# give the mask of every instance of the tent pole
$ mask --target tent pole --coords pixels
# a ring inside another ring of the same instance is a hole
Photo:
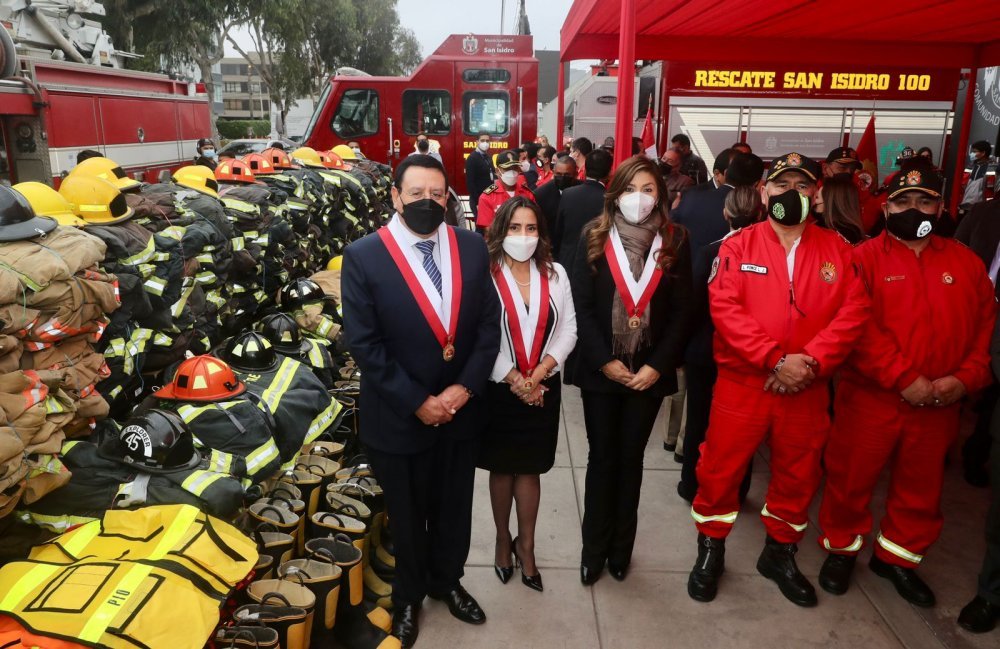
[[[970,70],[967,85],[958,145],[956,150],[954,174],[950,187],[949,211],[953,218],[957,215],[957,208],[962,195],[962,183],[971,127],[972,115],[974,109],[975,95],[975,88],[979,69],[974,65]]]
[[[559,150],[563,149],[563,143],[565,124],[564,125],[565,99],[565,69],[569,62],[560,60],[558,70],[557,95],[557,116],[556,121],[557,131],[549,144]]]
[[[618,97],[616,115],[615,140],[615,161],[618,165],[631,156],[634,124],[635,60],[636,21],[635,0],[621,0],[621,9],[619,43]]]

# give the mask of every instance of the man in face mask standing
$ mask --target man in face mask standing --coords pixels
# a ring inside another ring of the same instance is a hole
[[[697,468],[698,490],[691,511],[698,529],[698,558],[687,583],[690,597],[701,602],[713,600],[724,568],[725,541],[740,511],[738,493],[748,463],[762,441],[769,440],[772,475],[761,516],[768,533],[756,567],[760,573],[775,582],[785,597],[801,607],[818,603],[814,588],[799,570],[794,557],[807,525],[807,510],[821,479],[820,457],[830,431],[828,382],[859,337],[869,312],[869,301],[852,259],[852,247],[838,235],[811,222],[810,207],[821,165],[800,154],[790,153],[773,160],[761,196],[768,220],[741,229],[724,240],[709,276],[709,304],[715,331],[714,353],[718,371],[708,427]]]
[[[363,418],[359,434],[383,492],[388,515],[392,521],[396,569],[393,590],[393,632],[406,648],[412,646],[418,635],[418,616],[424,596],[445,601],[454,617],[471,624],[485,623],[485,613],[460,583],[469,549],[477,441],[485,418],[483,394],[499,350],[499,301],[492,284],[487,250],[480,236],[443,224],[449,188],[444,167],[428,155],[408,156],[396,169],[391,198],[397,213],[386,227],[348,246],[344,254],[342,274],[345,337],[362,374],[361,405],[371,415]]]
[[[500,175],[497,181],[483,191],[479,198],[476,219],[477,232],[484,233],[489,227],[492,222],[497,209],[512,196],[519,195],[534,201],[535,197],[533,193],[526,185],[522,170],[523,166],[518,153],[512,150],[506,150],[496,156],[496,165]]]
[[[577,172],[576,164],[568,155],[554,162],[551,180],[539,186],[535,192],[536,200],[547,222],[547,230],[551,234],[551,242],[554,249],[558,244],[556,239],[557,231],[556,222],[563,192],[578,183],[576,178]]]
[[[853,566],[873,523],[869,507],[873,489],[887,464],[890,468],[889,493],[869,566],[879,576],[890,580],[902,597],[916,606],[932,606],[935,595],[914,571],[939,535],[943,522],[939,507],[946,454],[958,432],[961,397],[986,387],[992,380],[989,351],[995,315],[994,291],[982,260],[961,244],[932,233],[943,208],[941,176],[928,165],[901,171],[890,187],[885,210],[887,231],[857,247],[857,258],[872,301],[872,319],[847,362],[836,395],[836,422],[824,458],[828,477],[820,513],[821,545],[829,554],[820,574],[821,587],[837,595],[847,591]]]
[[[215,144],[210,138],[201,138],[197,144],[197,151],[198,155],[194,160],[193,164],[208,167],[214,171],[218,164],[218,156]]]
[[[466,183],[469,194],[469,202],[474,216],[478,216],[478,207],[479,199],[484,190],[492,185],[496,177],[495,169],[489,153],[491,145],[490,135],[484,134],[479,136],[475,149],[467,156],[465,164]]]

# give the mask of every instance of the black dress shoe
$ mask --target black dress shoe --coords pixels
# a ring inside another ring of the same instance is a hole
[[[419,625],[418,618],[420,609],[419,605],[409,604],[395,606],[392,616],[392,635],[399,639],[403,648],[406,649],[413,646],[417,639],[419,631]]]
[[[977,595],[972,601],[963,608],[958,618],[958,625],[972,633],[985,633],[994,629],[1000,619],[1000,605],[994,604]]]
[[[759,573],[775,582],[786,599],[799,606],[809,607],[817,605],[817,599],[814,587],[799,570],[794,557],[797,552],[797,545],[793,543],[781,543],[767,536],[764,548],[757,562],[757,569]]]
[[[523,566],[520,556],[517,551],[517,543],[518,537],[513,540],[512,545],[512,549],[515,560],[515,564],[521,571],[521,580],[524,585],[538,592],[543,592],[544,589],[540,572],[536,569],[536,575],[530,576],[524,571]]]
[[[690,504],[692,503],[695,496],[695,490],[688,486],[684,481],[680,481],[677,485],[677,492],[679,496]]]
[[[916,573],[914,569],[906,568],[890,564],[873,555],[869,564],[870,569],[877,575],[890,581],[900,595],[907,601],[917,606],[924,607],[931,607],[937,602],[934,593]]]
[[[824,563],[819,574],[819,584],[826,592],[836,595],[842,595],[846,593],[849,587],[850,579],[856,560],[856,555],[843,555],[830,553]]]
[[[466,623],[478,625],[486,622],[486,615],[473,597],[460,585],[459,585],[447,593],[438,595],[434,594],[429,594],[430,598],[446,602],[451,614],[458,619]]]
[[[664,451],[671,453],[675,452],[676,448],[676,443],[671,444],[667,442],[663,442],[663,447]]]
[[[698,538],[698,556],[695,564],[690,574],[687,587],[689,596],[696,601],[709,602],[715,599],[717,592],[718,582],[724,571],[725,545],[725,539],[718,539],[699,533]]]
[[[582,584],[586,586],[592,585],[598,581],[603,570],[603,564],[597,567],[592,567],[585,564],[581,564],[580,571],[580,576]]]
[[[620,582],[624,581],[627,575],[629,564],[619,565],[609,562],[608,565],[608,572],[614,579]]]

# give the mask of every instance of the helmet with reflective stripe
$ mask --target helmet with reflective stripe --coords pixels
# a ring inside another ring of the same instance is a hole
[[[273,369],[277,362],[277,357],[275,349],[269,340],[260,333],[254,331],[250,331],[230,338],[226,345],[222,356],[232,367],[242,371],[264,371]]]
[[[338,155],[343,161],[350,161],[357,160],[357,156],[352,148],[344,144],[333,147],[331,152]]]
[[[72,204],[54,189],[48,185],[38,182],[30,181],[16,184],[12,187],[29,201],[36,215],[49,217],[56,220],[60,225],[71,226],[83,226],[87,223],[74,214]]]
[[[211,402],[225,400],[243,393],[247,388],[236,376],[231,367],[223,361],[210,355],[201,355],[185,360],[179,365],[171,383],[156,391],[153,395],[162,399]]]
[[[89,224],[97,224],[101,225],[118,223],[133,217],[133,210],[127,203],[124,194],[113,184],[97,177],[70,175],[62,181],[59,192],[72,206],[74,213]]]
[[[312,280],[307,278],[297,278],[282,287],[279,294],[279,303],[284,309],[293,311],[299,309],[305,304],[312,302],[319,302],[323,300],[325,296],[324,292],[318,284]]]
[[[310,343],[302,339],[298,325],[292,317],[284,313],[277,313],[264,317],[259,324],[259,330],[271,343],[278,352],[286,354],[294,354],[307,353],[311,347]]]
[[[217,181],[249,184],[256,182],[253,172],[248,164],[242,160],[238,159],[224,159],[218,165],[215,170],[214,174]]]
[[[208,167],[201,165],[189,165],[179,169],[174,173],[172,178],[175,183],[182,186],[216,198],[218,198],[218,183],[215,177],[213,170]]]
[[[175,413],[158,409],[152,409],[140,415],[134,416],[127,420],[119,432],[117,458],[141,472],[158,473],[194,469],[200,462],[200,457],[194,448],[193,437],[183,420]]]
[[[300,147],[291,154],[292,159],[298,163],[310,167],[319,167],[321,168],[325,166],[318,152],[314,149],[310,147]]]
[[[260,154],[270,161],[274,168],[281,170],[286,169],[295,169],[300,168],[293,163],[291,157],[284,150],[273,147],[262,150]]]
[[[274,174],[278,172],[268,157],[258,153],[252,153],[243,157],[243,161],[247,164],[255,175]]]
[[[85,160],[74,167],[69,173],[67,177],[84,176],[98,178],[110,182],[119,189],[124,191],[140,187],[141,183],[128,177],[120,166],[114,161],[104,157],[93,157]]]

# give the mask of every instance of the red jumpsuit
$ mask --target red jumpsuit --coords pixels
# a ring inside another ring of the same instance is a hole
[[[792,281],[788,277],[786,253],[770,222],[762,222],[734,233],[723,242],[708,284],[711,314],[715,329],[714,352],[718,370],[708,428],[697,468],[699,488],[691,510],[699,531],[713,538],[727,537],[739,511],[738,490],[748,463],[763,440],[769,439],[772,475],[762,515],[769,536],[781,543],[799,542],[807,525],[807,510],[821,479],[820,458],[829,433],[828,381],[860,335],[870,305],[852,258],[852,247],[836,233],[808,223],[796,248]],[[783,354],[806,353],[817,360],[817,379],[800,393],[778,395],[762,390],[772,370]]]
[[[993,288],[981,260],[961,244],[934,235],[919,257],[903,244],[885,233],[858,246],[855,253],[872,300],[872,317],[847,364],[836,394],[834,428],[824,458],[828,476],[819,519],[823,532],[819,544],[828,551],[840,554],[857,554],[872,528],[871,495],[884,467],[890,463],[891,473],[886,509],[873,552],[885,562],[913,569],[940,534],[942,519],[939,507],[946,453],[958,432],[960,405],[914,407],[901,399],[900,392],[922,375],[932,381],[952,374],[972,393],[991,383],[989,347],[996,314]]]
[[[535,195],[524,185],[523,176],[519,175],[513,195],[497,183],[493,184],[482,193],[479,199],[476,223],[477,227],[485,229],[489,227],[497,210],[501,205],[514,195],[520,195],[535,201]]]
[[[536,183],[536,188],[553,179],[554,173],[551,169],[549,170],[540,170],[538,173],[538,179]]]

